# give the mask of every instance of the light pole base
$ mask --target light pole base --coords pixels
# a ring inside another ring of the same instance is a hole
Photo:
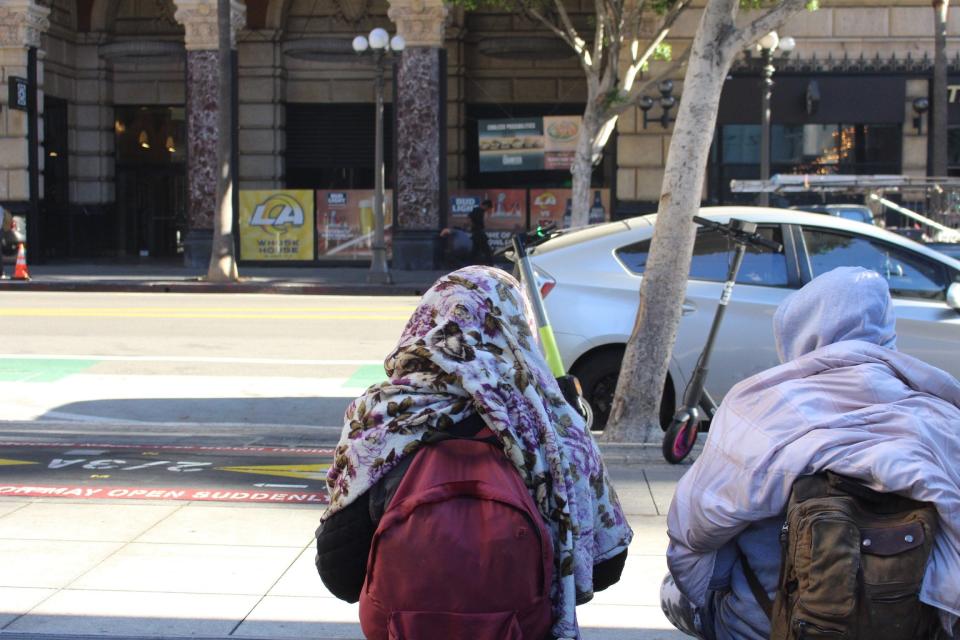
[[[366,282],[369,284],[393,284],[393,280],[389,271],[374,271],[372,268],[367,275]]]

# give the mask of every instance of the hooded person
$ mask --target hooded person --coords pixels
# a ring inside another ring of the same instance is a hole
[[[579,637],[574,607],[619,579],[632,533],[607,475],[597,447],[579,414],[566,402],[537,345],[531,311],[517,281],[505,271],[473,265],[442,277],[425,293],[385,363],[386,381],[369,388],[346,409],[343,432],[327,477],[330,503],[317,532],[317,568],[327,588],[338,597],[354,603],[361,595],[373,531],[411,459],[436,432],[456,433],[473,424],[491,430],[501,451],[522,480],[551,536],[553,549],[552,635],[559,638]]]
[[[740,554],[749,562],[767,595],[776,593],[780,563],[779,535],[792,485],[798,477],[829,471],[858,481],[877,492],[898,494],[936,505],[940,526],[923,579],[920,600],[939,610],[942,627],[950,633],[960,612],[960,423],[960,386],[952,375],[896,350],[895,317],[887,282],[874,271],[842,266],[818,277],[783,301],[774,315],[774,333],[781,364],[738,383],[727,395],[713,421],[703,452],[678,484],[668,515],[668,574],[661,590],[664,611],[673,624],[691,635],[722,640],[758,640],[770,637],[770,623],[749,587]]]

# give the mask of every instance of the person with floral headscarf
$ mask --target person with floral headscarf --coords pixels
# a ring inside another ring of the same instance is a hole
[[[517,281],[503,270],[473,265],[444,276],[426,292],[403,331],[397,346],[385,360],[386,381],[373,386],[349,405],[335,458],[326,478],[331,501],[317,532],[317,568],[328,589],[339,598],[356,602],[363,584],[370,542],[378,520],[414,455],[439,433],[470,436],[482,427],[490,430],[524,482],[553,539],[553,636],[560,638],[579,638],[574,606],[589,601],[594,593],[618,581],[632,535],[597,448],[580,415],[566,402],[538,347],[530,310]]]

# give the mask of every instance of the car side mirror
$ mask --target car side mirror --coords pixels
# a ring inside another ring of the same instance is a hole
[[[954,282],[948,286],[946,294],[947,305],[956,310],[960,311],[960,282]]]

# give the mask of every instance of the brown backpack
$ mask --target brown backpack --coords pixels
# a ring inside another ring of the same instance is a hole
[[[875,492],[848,478],[828,472],[798,479],[793,486],[780,538],[782,550],[780,576],[773,604],[744,558],[743,566],[750,588],[771,621],[771,640],[830,639],[862,640],[909,640],[934,637],[938,628],[936,610],[920,602],[919,593],[937,527],[937,515],[934,506],[900,496]]]

